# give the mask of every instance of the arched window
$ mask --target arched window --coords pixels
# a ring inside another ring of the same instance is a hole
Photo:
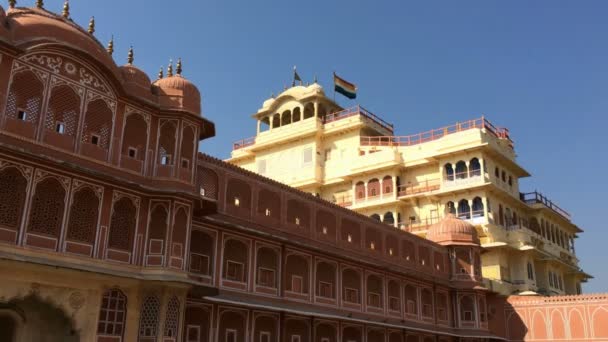
[[[46,130],[64,136],[75,137],[78,126],[78,121],[80,113],[81,99],[72,88],[66,85],[61,85],[53,88],[49,102],[45,120],[45,126]],[[68,147],[67,145],[58,147]]]
[[[244,212],[249,212],[251,208],[251,189],[249,185],[245,182],[241,180],[237,179],[229,179],[226,192],[226,197],[227,205],[233,207],[239,208]]]
[[[423,317],[433,317],[433,294],[431,290],[427,288],[423,288],[421,292],[422,314]]]
[[[469,167],[469,176],[471,177],[476,176],[480,176],[481,174],[481,167],[480,162],[478,158],[474,158],[470,160]]]
[[[361,278],[359,272],[349,268],[343,270],[342,275],[342,280],[343,290],[342,297],[344,301],[349,303],[356,304],[360,304],[361,282]]]
[[[503,170],[501,173],[501,178],[503,182],[506,182],[506,172]]]
[[[482,217],[485,215],[484,212],[484,207],[482,199],[479,197],[475,197],[473,200],[473,217]]]
[[[310,208],[303,202],[296,200],[291,199],[287,201],[287,210],[286,214],[287,222],[296,225],[300,227],[308,228],[309,226]]]
[[[177,297],[173,296],[170,300],[167,306],[166,313],[164,329],[164,338],[177,338],[179,327],[180,303]]]
[[[272,128],[277,128],[281,126],[281,118],[280,114],[277,113],[273,115],[272,120]]]
[[[393,192],[392,176],[385,176],[382,181],[382,190],[383,194],[389,194]]]
[[[291,123],[291,111],[287,110],[283,112],[281,116],[281,126],[283,126]]]
[[[394,217],[392,212],[386,212],[384,215],[384,223],[386,223],[390,225],[394,225],[395,221]]]
[[[278,256],[276,250],[272,249],[268,247],[262,247],[257,250],[256,263],[257,270],[256,285],[269,288],[277,288],[278,264]]]
[[[31,207],[30,221],[28,231],[42,234],[58,238],[61,228],[63,219],[65,204],[65,189],[57,179],[53,178],[47,178],[37,184]]]
[[[381,221],[379,214],[374,214],[370,215],[371,218],[379,222]]]
[[[446,213],[455,215],[456,213],[456,208],[454,202],[450,201],[449,200],[446,204],[445,208]]]
[[[135,231],[137,209],[131,200],[125,197],[124,197],[114,203],[112,212],[112,216],[110,224],[110,230],[107,247],[126,251],[130,250],[132,243],[133,235]]]
[[[193,230],[191,234],[190,248],[189,271],[197,274],[209,276],[213,274],[214,258],[214,239],[208,234],[204,232],[196,230]]]
[[[217,200],[218,198],[218,188],[219,186],[218,181],[218,177],[216,173],[210,169],[202,167],[198,169],[197,176],[197,184],[199,188],[200,195],[206,198]]]
[[[356,199],[364,199],[365,197],[365,187],[364,182],[358,182],[355,187],[356,195]]]
[[[118,289],[110,289],[103,293],[99,317],[97,333],[104,336],[113,336],[122,338],[124,331],[127,309],[127,297]]]
[[[453,181],[454,179],[454,170],[452,164],[448,163],[444,165],[444,168],[447,182],[448,181]]]
[[[108,106],[104,100],[98,99],[87,104],[87,107],[81,140],[82,144],[88,144],[96,146],[105,151],[109,150],[112,134],[113,111]]]
[[[464,179],[468,177],[467,166],[465,162],[464,161],[460,161],[456,163],[455,172],[455,178],[458,179]]]
[[[314,116],[314,107],[313,103],[307,103],[304,108],[304,117],[302,118],[306,119],[310,118]]]
[[[91,188],[87,187],[83,187],[74,194],[71,207],[67,233],[67,239],[70,240],[90,244],[94,244],[97,229],[99,206],[99,198]]]
[[[190,170],[193,164],[193,160],[196,149],[196,145],[195,132],[192,126],[186,125],[183,130],[181,146],[181,152],[180,169],[185,170]],[[189,180],[188,178],[183,180]]]
[[[368,292],[367,295],[367,303],[368,307],[381,308],[383,307],[383,291],[384,286],[382,278],[378,276],[374,275],[369,275],[367,278],[367,282],[366,287]]]
[[[470,322],[475,320],[474,307],[474,301],[472,297],[470,296],[463,296],[460,300],[460,317],[461,321],[466,322]]]
[[[458,217],[462,219],[470,219],[471,217],[471,208],[470,208],[468,200],[464,199],[463,199],[458,202]]]
[[[299,107],[295,107],[293,111],[293,120],[292,120],[294,123],[300,121],[301,117],[301,111]]]
[[[18,130],[27,138],[34,139],[36,135],[36,130],[38,125],[43,99],[44,86],[38,77],[32,71],[23,71],[14,75],[8,95],[5,115],[12,121],[21,123],[28,129],[19,129],[15,126],[14,130]],[[8,130],[13,130],[7,123],[5,126]]]
[[[147,340],[156,338],[158,334],[160,303],[158,299],[154,296],[147,296],[142,305],[140,317],[139,334],[139,338]]]
[[[27,189],[27,180],[18,169],[12,167],[8,167],[0,170],[0,226],[14,231],[19,230],[21,224]]]
[[[388,309],[392,311],[399,312],[401,311],[401,286],[399,282],[394,280],[389,280],[387,292],[388,296]]]
[[[146,152],[148,137],[148,124],[142,115],[138,114],[129,114],[125,120],[125,126],[123,132],[121,152],[121,166],[139,172],[143,172],[143,163],[146,158]]]
[[[417,289],[412,285],[409,284],[405,286],[404,290],[406,306],[405,305],[406,312],[407,314],[412,315],[417,315],[418,313],[418,298]]]
[[[161,123],[159,142],[158,153],[158,157],[157,164],[169,166],[170,165],[175,165],[174,156],[175,158],[176,136],[176,125],[175,121],[166,121]]]
[[[166,245],[166,239],[168,223],[168,211],[164,205],[157,204],[151,211],[148,232],[147,263],[149,265],[159,266],[163,264]]]
[[[501,204],[499,204],[499,224],[502,226],[504,226],[505,223],[504,216],[503,208]]]
[[[223,278],[230,281],[239,282],[247,282],[249,250],[248,246],[240,240],[232,239],[225,240],[223,263]]]
[[[372,197],[379,196],[380,194],[380,183],[378,179],[374,178],[368,182],[367,188],[368,190],[368,197]]]
[[[499,167],[495,167],[494,174],[497,179],[500,177],[500,172],[498,168]]]
[[[335,264],[330,263],[326,262],[319,262],[316,267],[316,278],[317,283],[316,290],[316,295],[320,297],[327,298],[335,298],[336,278],[336,268]]]
[[[291,254],[286,257],[285,264],[285,283],[284,287],[286,291],[298,294],[309,294],[309,281],[310,277],[309,274],[310,264],[309,259],[304,256],[295,254]]]

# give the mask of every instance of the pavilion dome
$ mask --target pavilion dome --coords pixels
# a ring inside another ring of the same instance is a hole
[[[157,94],[159,97],[159,102],[162,108],[172,110],[180,110],[185,111],[199,115],[201,115],[201,96],[197,87],[190,81],[185,78],[182,75],[178,74],[177,75],[165,77],[155,81],[154,85],[156,88]]]
[[[123,66],[119,67],[123,82],[123,85],[128,92],[145,98],[149,98],[152,96],[151,89],[151,83],[150,79],[146,73],[132,64],[128,64]]]
[[[448,214],[447,216],[437,223],[432,225],[427,232],[427,239],[443,245],[480,245],[480,240],[477,231],[473,225],[468,222],[458,218],[452,214]]]

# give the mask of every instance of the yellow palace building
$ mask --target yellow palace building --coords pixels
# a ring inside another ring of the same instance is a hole
[[[581,293],[581,283],[590,277],[579,268],[573,241],[582,230],[572,222],[569,214],[539,192],[521,192],[518,180],[531,175],[517,163],[513,143],[506,128],[495,127],[484,117],[408,136],[395,136],[393,125],[360,106],[344,109],[327,96],[323,88],[316,82],[309,86],[292,86],[277,96],[267,99],[253,117],[257,123],[257,136],[236,142],[228,162],[320,197],[416,235],[425,236],[428,227],[450,212],[476,226],[480,236],[484,252],[481,257],[483,275],[486,287],[503,294],[555,295]]]

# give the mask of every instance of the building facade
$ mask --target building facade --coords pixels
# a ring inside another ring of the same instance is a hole
[[[95,37],[93,20],[85,30],[70,19],[68,2],[60,15],[44,9],[42,0],[33,8],[18,7],[12,0],[7,11],[0,7],[0,341],[21,342],[25,341],[260,342],[414,342],[515,340],[559,336],[551,332],[541,335],[531,332],[527,317],[535,318],[536,303],[506,298],[483,286],[482,263],[485,251],[479,231],[470,221],[448,214],[428,228],[426,238],[389,226],[370,217],[198,152],[199,142],[216,134],[213,123],[202,115],[200,90],[183,76],[181,61],[153,81],[134,65],[134,52],[130,50],[126,65],[118,66],[112,57],[112,41],[106,49]],[[608,301],[602,297],[569,299],[592,311],[584,319],[584,340],[608,339],[608,331],[597,327],[605,324]],[[579,330],[568,328],[572,318],[562,321],[567,336],[578,336]]]
[[[257,122],[257,136],[234,143],[229,162],[307,192],[395,227],[425,237],[430,226],[451,213],[477,226],[483,249],[482,272],[487,287],[505,295],[516,293],[552,295],[581,293],[581,285],[589,276],[580,269],[575,252],[575,238],[583,231],[572,222],[568,213],[538,192],[525,193],[520,190],[519,179],[530,174],[517,163],[513,143],[507,129],[496,127],[484,117],[409,136],[396,136],[392,125],[360,106],[344,109],[326,96],[322,86],[316,84],[294,86],[267,100],[253,117]]]

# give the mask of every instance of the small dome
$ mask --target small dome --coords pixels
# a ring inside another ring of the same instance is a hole
[[[432,225],[429,229],[426,237],[430,240],[443,245],[480,245],[478,234],[474,226],[468,222],[457,218],[457,217],[452,214],[448,214],[444,219],[437,223]]]
[[[321,85],[317,83],[313,83],[308,87],[309,91],[317,92],[323,94],[324,94],[324,90],[322,86]]]
[[[157,90],[161,107],[167,109],[178,110],[182,110],[200,115],[201,113],[201,96],[197,87],[191,82],[182,76],[180,75],[166,77],[158,80],[154,84]]]
[[[119,67],[122,76],[125,83],[129,83],[145,88],[149,89],[151,84],[150,80],[146,73],[140,69],[130,64],[129,64]]]
[[[0,4],[0,38],[4,38],[8,40],[10,36],[9,32],[6,26],[6,14],[4,9]]]
[[[275,98],[272,98],[272,97],[264,101],[262,108],[263,109],[269,108],[275,101]]]

